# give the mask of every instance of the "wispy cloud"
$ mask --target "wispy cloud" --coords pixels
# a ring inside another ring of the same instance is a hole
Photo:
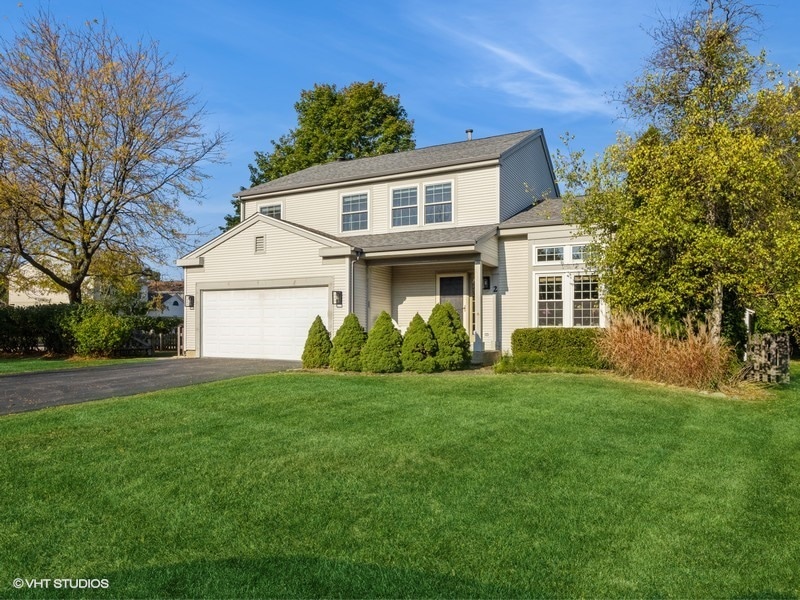
[[[469,83],[502,92],[510,105],[559,114],[610,116],[617,112],[607,99],[611,79],[618,83],[619,73],[607,58],[612,49],[619,56],[618,41],[600,39],[605,20],[619,16],[600,12],[590,5],[581,9],[574,7],[555,8],[535,2],[513,10],[486,12],[479,6],[470,15],[463,11],[459,16],[433,14],[429,11],[417,15],[418,21],[428,34],[445,40],[469,54],[470,66]]]

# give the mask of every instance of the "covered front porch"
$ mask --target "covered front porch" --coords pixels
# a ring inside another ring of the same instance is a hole
[[[356,302],[355,311],[370,328],[382,311],[388,312],[399,329],[404,333],[416,312],[427,321],[435,304],[448,302],[452,304],[458,313],[470,337],[475,362],[483,362],[485,353],[496,352],[496,300],[495,293],[496,265],[487,262],[479,255],[466,257],[437,258],[425,257],[388,260],[376,259],[364,260],[356,272],[356,284],[360,280],[366,293],[363,297],[363,305],[359,306],[359,294],[355,295]]]

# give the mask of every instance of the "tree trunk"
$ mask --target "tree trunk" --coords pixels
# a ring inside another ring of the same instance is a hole
[[[68,295],[70,304],[82,304],[82,294],[81,285],[77,284],[67,288]]]
[[[708,314],[708,320],[709,332],[714,343],[719,344],[722,339],[723,303],[723,287],[721,283],[714,283],[712,294],[712,306]]]

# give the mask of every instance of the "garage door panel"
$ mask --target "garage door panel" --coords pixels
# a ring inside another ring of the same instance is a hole
[[[317,314],[325,318],[328,306],[328,287],[307,287],[303,288],[288,288],[204,291],[202,295],[201,340],[201,356],[251,358],[300,359],[309,328]]]

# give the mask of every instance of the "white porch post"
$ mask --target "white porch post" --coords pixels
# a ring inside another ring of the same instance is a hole
[[[483,337],[483,317],[482,313],[483,277],[482,263],[480,259],[476,259],[474,266],[474,328],[473,353],[482,353],[484,348]],[[482,357],[473,357],[477,359],[476,362],[482,361]]]

